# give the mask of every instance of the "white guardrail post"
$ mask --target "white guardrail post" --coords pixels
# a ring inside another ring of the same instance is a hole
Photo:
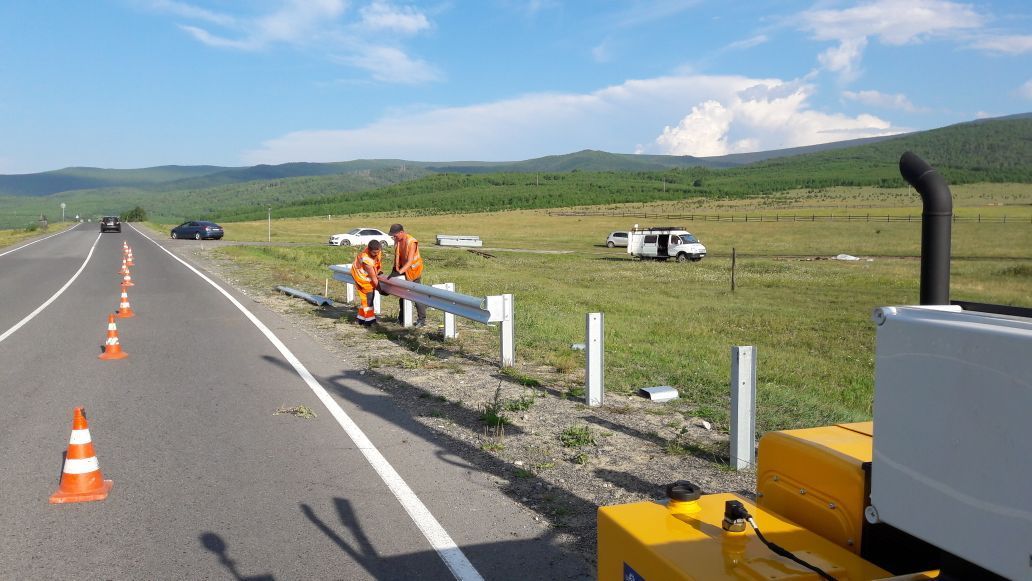
[[[586,358],[586,369],[585,392],[586,404],[593,407],[604,405],[604,313],[587,313],[586,318],[586,340],[585,344]]]
[[[502,301],[502,318],[500,322],[501,367],[515,367],[514,326],[514,302],[512,293],[501,295]]]
[[[373,307],[375,315],[381,315],[381,294],[377,291],[374,290]]]
[[[455,321],[455,315],[444,310],[444,339],[454,339],[458,337]],[[454,283],[433,284],[432,287],[453,292],[455,291],[455,287]]]
[[[732,469],[737,470],[752,468],[755,464],[755,412],[756,390],[756,351],[754,346],[733,346],[732,351],[731,374],[730,461]]]
[[[354,284],[350,283],[346,283],[346,300],[348,304],[354,303],[355,299],[355,291],[356,289]]]
[[[406,299],[401,299],[401,323],[404,328],[408,328],[412,327],[414,323],[413,318],[413,302]]]

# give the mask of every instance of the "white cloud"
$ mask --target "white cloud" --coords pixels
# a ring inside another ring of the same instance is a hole
[[[196,40],[211,47],[244,51],[257,51],[280,45],[298,46],[323,52],[336,62],[369,71],[373,79],[383,82],[413,84],[438,80],[443,76],[434,66],[407,53],[399,40],[432,28],[432,23],[424,13],[413,7],[392,5],[388,0],[373,0],[358,10],[358,15],[346,22],[348,0],[276,0],[275,8],[263,14],[246,18],[217,13],[175,0],[153,0],[150,5],[152,9],[181,17],[206,22],[206,26],[179,24],[180,28]],[[214,32],[211,26],[221,26],[224,31]]]
[[[847,91],[843,91],[842,95],[845,99],[880,108],[900,110],[912,113],[928,111],[927,109],[916,107],[904,94],[887,94],[874,90],[867,90],[857,92]]]
[[[152,0],[149,7],[155,11],[164,12],[191,19],[202,20],[211,23],[223,26],[231,26],[236,23],[236,19],[230,15],[215,12],[173,0]]]
[[[843,39],[838,46],[829,48],[818,56],[819,63],[827,70],[838,73],[843,81],[850,82],[857,79],[861,73],[859,66],[862,59],[863,51],[867,44],[867,40],[864,36],[859,38]]]
[[[377,0],[359,10],[362,17],[362,26],[371,30],[389,30],[411,35],[430,28],[431,24],[426,15],[411,7],[395,7],[382,0]]]
[[[977,119],[983,119],[995,117],[996,115],[993,114],[988,112],[980,110],[976,112],[975,117]]]
[[[723,50],[745,50],[765,43],[769,41],[769,36],[762,34],[731,43],[725,46]]]
[[[1018,55],[1032,52],[1032,35],[1011,35],[1009,36],[989,36],[983,37],[975,41],[970,45],[974,48],[988,52],[1010,55]]]
[[[610,61],[612,57],[608,39],[592,48],[591,53],[594,60],[599,63],[605,63]]]
[[[868,114],[852,117],[815,111],[809,108],[808,100],[813,90],[812,86],[798,82],[783,83],[777,81],[762,83],[739,92],[724,102],[710,101],[696,107],[674,128],[666,127],[656,141],[662,152],[679,155],[708,156],[802,146],[835,141],[900,133],[901,129],[892,127],[888,122]]]
[[[405,84],[420,84],[441,79],[441,73],[434,67],[424,61],[410,58],[404,51],[393,47],[375,46],[361,48],[357,54],[339,57],[338,61],[369,71],[375,80],[392,83]]]
[[[460,160],[515,160],[587,149],[704,155],[801,145],[900,132],[888,123],[868,114],[855,117],[811,111],[808,101],[812,88],[804,83],[736,76],[686,75],[627,81],[586,94],[531,94],[502,101],[401,113],[356,128],[297,131],[267,141],[255,150],[243,153],[242,162],[249,164],[297,161],[337,161],[360,158],[398,158],[435,161]],[[684,119],[671,127],[670,121]]]
[[[1032,100],[1032,79],[1030,79],[1020,86],[1017,91],[1019,96],[1026,99]]]
[[[911,0],[905,3],[894,0],[875,0],[844,9],[811,9],[798,15],[801,29],[809,32],[814,40],[839,42],[838,47],[827,50],[818,59],[827,70],[840,73],[844,80],[853,80],[858,73],[861,59],[868,38],[873,37],[885,45],[896,46],[923,42],[932,38],[949,37],[959,32],[981,28],[986,19],[974,10],[971,5],[941,0]]]
[[[663,151],[681,155],[706,156],[716,156],[723,155],[728,152],[727,136],[735,115],[717,101],[709,100],[693,108],[691,113],[682,119],[676,127],[665,127],[662,134],[655,140]]]

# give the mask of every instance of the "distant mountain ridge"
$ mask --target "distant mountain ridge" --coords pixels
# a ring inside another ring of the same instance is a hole
[[[435,173],[532,173],[582,171],[661,171],[669,169],[694,167],[729,168],[781,157],[838,149],[898,137],[892,136],[853,140],[786,149],[703,158],[690,156],[627,154],[590,150],[518,161],[486,162],[473,161],[429,162],[394,159],[376,159],[326,163],[294,162],[275,165],[260,165],[245,167],[203,166],[160,166],[136,169],[112,169],[76,167],[31,174],[0,175],[0,195],[17,196],[43,196],[65,192],[106,188],[135,188],[152,191],[172,191],[188,189],[200,189],[261,180],[334,175],[403,167]]]
[[[715,157],[627,154],[590,150],[512,162],[484,162],[474,161],[430,162],[393,159],[373,159],[326,163],[295,162],[276,165],[260,165],[245,167],[171,165],[137,169],[111,169],[76,167],[32,174],[0,175],[0,196],[43,196],[74,193],[81,190],[128,189],[142,193],[192,191],[253,182],[304,177],[333,176],[369,176],[370,172],[397,170],[400,177],[391,179],[417,179],[429,173],[483,174],[488,173],[559,173],[576,171],[597,172],[650,172],[690,168],[733,168],[803,155],[817,154],[913,138],[922,142],[945,131],[964,139],[963,135],[987,123],[1019,124],[1032,118],[1032,112],[998,118],[977,120],[933,130],[881,137],[867,138],[760,152],[733,154]],[[369,180],[371,186],[377,181]]]

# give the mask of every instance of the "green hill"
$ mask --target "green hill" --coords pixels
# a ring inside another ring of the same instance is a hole
[[[116,186],[41,195],[0,196],[0,227],[18,227],[45,213],[52,218],[60,215],[59,203],[66,202],[68,215],[96,216],[123,212],[142,205],[154,219],[165,221],[208,218],[226,221],[262,218],[270,205],[279,217],[383,211],[431,213],[440,212],[467,212],[666,200],[700,196],[728,198],[754,196],[793,189],[867,185],[902,188],[897,166],[900,153],[911,149],[940,170],[951,183],[990,182],[1032,183],[1032,114],[1004,118],[965,123],[934,130],[875,140],[860,140],[858,145],[829,144],[804,150],[823,149],[802,155],[782,156],[787,150],[766,153],[769,157],[756,163],[727,167],[732,161],[673,156],[647,156],[588,151],[510,163],[488,162],[423,163],[400,160],[362,160],[324,164],[299,163],[241,168],[166,166],[141,170],[104,170],[76,168],[31,175],[65,179],[116,181]]]
[[[159,166],[150,168],[124,170],[81,167],[74,167],[34,174],[0,175],[0,195],[17,196],[42,196],[65,191],[110,187],[148,187],[177,180],[189,179],[224,171],[230,168],[214,166]]]
[[[941,171],[950,183],[995,182],[1032,183],[1032,116],[969,123],[867,143],[852,147],[769,160],[745,166],[723,169],[691,167],[659,171],[587,172],[438,174],[372,191],[360,191],[306,199],[277,209],[279,217],[387,211],[394,212],[449,213],[671,200],[702,196],[718,198],[752,197],[794,189],[845,186],[905,187],[898,170],[898,160],[903,151],[912,150]],[[222,211],[216,216],[224,221],[258,219],[262,213],[251,210],[242,212]]]

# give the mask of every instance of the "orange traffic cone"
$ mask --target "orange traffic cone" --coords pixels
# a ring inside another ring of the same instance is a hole
[[[126,259],[126,264],[129,266],[134,266],[133,255],[131,247],[130,247],[127,252]]]
[[[120,346],[114,314],[110,314],[108,320],[108,332],[103,354],[99,355],[99,359],[108,360],[121,359],[127,357],[127,353],[122,351]]]
[[[66,455],[59,489],[49,497],[50,504],[94,501],[106,499],[114,481],[103,479],[94,450],[87,422],[82,407],[75,407],[73,417],[73,426]]]
[[[119,274],[124,275],[129,272],[128,269],[128,263],[126,258],[122,258],[122,264],[121,268],[118,273]]]
[[[121,291],[119,307],[117,311],[117,318],[130,318],[135,316],[128,299],[126,287],[124,285]]]
[[[135,286],[132,280],[130,272],[127,268],[123,276],[121,285],[124,287]]]

